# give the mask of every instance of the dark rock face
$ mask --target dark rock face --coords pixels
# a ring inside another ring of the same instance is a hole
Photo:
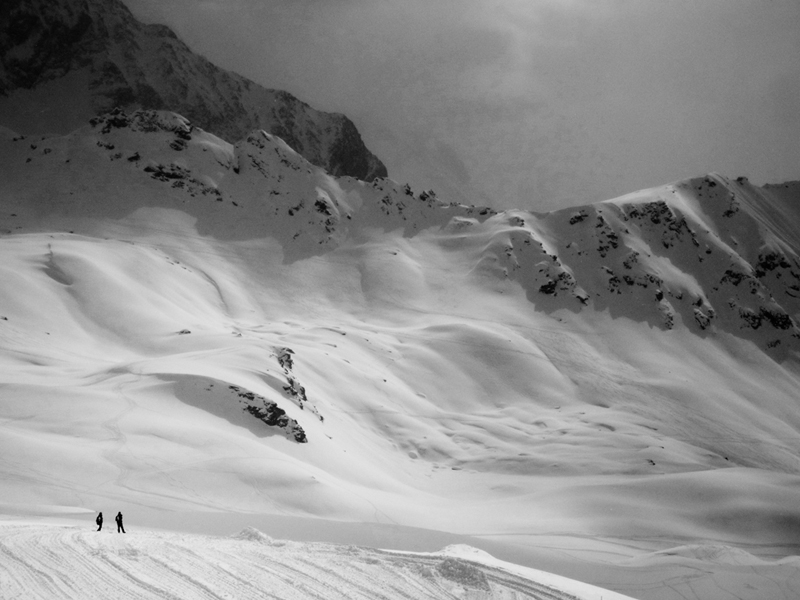
[[[321,422],[325,420],[316,407],[312,404],[307,396],[305,388],[300,383],[292,371],[294,364],[293,359],[294,351],[290,348],[283,347],[275,349],[275,355],[279,365],[283,368],[287,383],[283,388],[284,393],[301,409],[305,410],[306,406],[310,406],[310,410]]]
[[[280,137],[310,162],[338,176],[350,176],[367,181],[387,176],[386,167],[366,147],[355,125],[344,115],[318,111],[284,91],[266,89],[245,78],[217,67],[204,58],[195,54],[166,26],[140,24],[119,0],[7,0],[0,8],[0,96],[9,97],[19,90],[33,90],[42,85],[75,73],[85,73],[92,113],[99,114],[116,107],[172,110],[185,116],[198,126],[234,143],[255,129],[263,129]],[[65,120],[57,131],[64,134],[79,125]],[[70,100],[54,97],[53,104]]]
[[[244,410],[270,427],[276,427],[285,431],[286,435],[298,443],[307,443],[308,439],[303,429],[296,420],[287,416],[285,411],[274,402],[267,399],[260,395],[235,385],[231,385],[227,388],[237,395],[240,402],[244,404]]]

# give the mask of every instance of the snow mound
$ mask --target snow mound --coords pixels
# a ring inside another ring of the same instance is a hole
[[[249,526],[239,532],[231,537],[235,539],[256,542],[271,545],[276,545],[274,539],[266,534],[253,527]]]
[[[440,554],[448,556],[477,561],[494,558],[489,553],[482,550],[466,544],[453,544],[447,546],[440,551]]]

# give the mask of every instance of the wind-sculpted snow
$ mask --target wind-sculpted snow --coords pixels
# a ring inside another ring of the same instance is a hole
[[[100,506],[111,500],[162,510],[313,516],[340,521],[392,523],[490,537],[551,559],[536,543],[557,536],[570,546],[626,539],[611,584],[605,585],[606,561],[588,560],[576,576],[625,592],[624,559],[686,545],[746,546],[752,553],[795,554],[800,522],[800,414],[797,410],[797,282],[796,185],[766,189],[714,175],[549,214],[466,206],[381,178],[370,183],[332,176],[304,159],[276,136],[257,130],[231,145],[172,112],[114,111],[63,137],[25,137],[3,129],[0,136],[0,467],[5,502],[17,505]],[[634,587],[641,598],[675,598],[664,577],[651,587]],[[736,594],[755,600],[761,587],[736,580]],[[733,576],[704,561],[721,587]]]
[[[300,599],[371,599],[395,600],[438,599],[503,600],[511,597],[520,600],[626,600],[627,596],[544,573],[531,572],[536,578],[522,576],[494,564],[483,564],[477,555],[471,560],[443,553],[430,555],[400,554],[359,547],[277,541],[250,527],[229,539],[154,532],[139,532],[122,535],[63,527],[4,525],[0,527],[0,580],[3,598],[25,598],[31,600],[133,598],[139,600],[173,598]]]

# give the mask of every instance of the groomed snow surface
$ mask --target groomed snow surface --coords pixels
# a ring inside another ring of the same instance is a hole
[[[62,598],[89,599],[125,598],[138,599],[297,599],[464,599],[623,600],[628,597],[553,575],[504,563],[470,547],[453,546],[433,554],[399,553],[353,546],[293,542],[273,539],[252,527],[228,538],[148,531],[126,534],[88,531],[76,526],[0,525],[0,588],[3,598],[47,599]]]

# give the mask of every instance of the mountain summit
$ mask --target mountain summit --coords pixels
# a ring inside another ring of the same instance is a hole
[[[387,174],[385,166],[366,148],[353,122],[344,115],[318,111],[284,91],[267,89],[239,75],[219,68],[190,50],[167,26],[141,24],[120,0],[10,0],[0,8],[0,123],[22,133],[67,133],[95,115],[117,107],[174,110],[190,118],[197,125],[224,138],[237,140],[257,128],[279,136],[314,165],[321,166],[335,175],[345,175],[368,181]]]

